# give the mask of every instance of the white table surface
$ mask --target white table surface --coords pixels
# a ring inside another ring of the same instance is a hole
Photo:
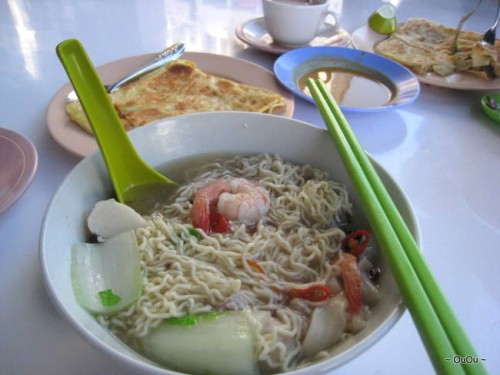
[[[66,175],[81,159],[66,151],[50,137],[45,121],[46,109],[53,95],[68,80],[55,54],[55,46],[64,39],[77,38],[83,43],[96,66],[124,57],[159,51],[175,41],[185,41],[188,51],[212,52],[246,59],[271,69],[276,56],[246,46],[235,37],[234,29],[240,23],[262,15],[260,0],[74,0],[2,0],[0,4],[0,127],[14,130],[28,137],[37,148],[39,159],[38,171],[24,195],[0,216],[0,374],[19,374],[138,374],[119,362],[104,355],[82,339],[54,308],[45,291],[38,257],[40,228],[45,211],[55,191]],[[458,91],[422,85],[421,95],[415,103],[402,109],[381,113],[347,114],[348,119],[363,145],[392,175],[402,187],[413,205],[421,230],[423,251],[426,259],[489,372],[500,375],[500,127],[484,116],[478,104],[483,92]],[[337,370],[334,374],[430,374],[434,371],[409,314],[405,315],[383,339],[358,358]],[[452,26],[473,5],[474,0],[397,0],[399,19],[421,16]],[[369,14],[381,4],[377,0],[333,0],[332,7],[339,15],[342,26],[350,32],[363,25]],[[466,28],[482,33],[493,22],[496,0],[485,0]],[[311,104],[297,98],[294,117],[322,127],[322,119]]]

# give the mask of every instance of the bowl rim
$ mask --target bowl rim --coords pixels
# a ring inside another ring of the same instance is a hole
[[[95,164],[102,160],[99,149],[80,161],[66,176],[57,189],[49,203],[43,219],[40,234],[39,256],[43,277],[43,282],[50,298],[57,310],[86,341],[97,348],[101,349],[115,359],[121,360],[136,369],[152,374],[170,375],[175,374],[185,374],[161,366],[136,352],[110,333],[108,334],[121,344],[127,354],[116,349],[97,337],[72,315],[58,295],[57,291],[52,282],[46,255],[47,249],[45,245],[47,240],[48,227],[54,207],[61,193],[69,182],[72,176],[87,164]],[[318,374],[327,372],[344,365],[373,346],[394,327],[406,310],[399,294],[399,302],[392,312],[385,317],[375,330],[361,339],[354,348],[320,361],[285,373],[290,375],[309,374]],[[263,120],[275,117],[279,122],[293,123],[301,127],[313,128],[317,131],[326,131],[312,124],[299,120],[276,115],[233,111],[229,112],[214,112],[183,115],[167,119],[154,121],[146,126],[134,130],[129,133],[133,143],[150,129],[165,127],[169,123],[179,123],[197,117],[205,118],[207,116],[226,120],[230,117],[239,117],[246,118],[253,117],[257,120]],[[392,177],[372,156],[368,155],[376,168],[384,173],[385,177],[389,179],[398,190],[399,197],[407,210],[408,219],[411,223],[413,234],[418,245],[421,241],[421,233],[415,211],[406,195],[399,185]],[[132,357],[128,352],[133,353]]]

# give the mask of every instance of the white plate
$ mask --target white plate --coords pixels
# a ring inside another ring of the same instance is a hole
[[[500,89],[500,77],[493,80],[485,80],[472,74],[460,73],[456,73],[446,77],[442,77],[432,73],[429,73],[425,75],[414,74],[421,83],[446,88],[465,90],[493,90]],[[351,36],[353,46],[358,49],[370,52],[374,52],[374,46],[379,42],[386,38],[388,36],[379,34],[370,29],[369,25],[365,25],[355,30]]]
[[[382,83],[391,94],[388,100],[379,105],[368,104],[363,96],[370,95],[366,92],[371,88],[363,86],[368,80],[361,81],[359,87],[353,84],[354,80],[345,86],[344,96],[350,100],[347,104],[338,103],[342,110],[346,111],[365,112],[382,111],[397,108],[411,103],[419,96],[420,90],[419,82],[410,70],[391,60],[376,54],[366,52],[351,48],[339,47],[306,47],[288,52],[279,57],[274,64],[274,70],[278,80],[294,94],[314,104],[313,98],[302,91],[298,83],[300,77],[309,72],[323,68],[335,68],[354,72]]]
[[[274,43],[272,38],[267,32],[263,18],[256,18],[245,22],[236,27],[235,32],[238,38],[245,43],[258,49],[275,54],[281,54],[294,49],[291,47],[286,47],[276,43]],[[323,32],[315,37],[309,44],[299,47],[310,46],[346,46],[350,45],[351,41],[349,33],[347,31],[340,27],[327,23],[327,29]]]
[[[0,214],[14,203],[19,198],[29,185],[36,171],[38,159],[36,150],[32,142],[22,135],[11,130],[0,128]]]
[[[187,52],[181,57],[196,63],[198,68],[205,72],[252,86],[268,89],[278,93],[285,98],[286,107],[275,114],[289,117],[293,116],[294,106],[293,96],[278,83],[272,72],[256,64],[243,60],[227,56],[205,53]],[[78,156],[84,157],[95,151],[98,147],[94,137],[82,129],[69,119],[65,109],[66,96],[72,89],[71,83],[66,83],[53,97],[48,108],[46,119],[49,131],[53,138],[66,150]],[[143,65],[154,58],[157,54],[147,54],[121,59],[95,68],[105,84],[114,82]]]

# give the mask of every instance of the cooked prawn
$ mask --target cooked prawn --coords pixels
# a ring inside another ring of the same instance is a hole
[[[355,314],[359,312],[362,306],[362,280],[360,271],[358,265],[356,256],[349,253],[344,253],[340,264],[341,272],[341,277],[344,284],[344,292],[348,302],[351,312]]]
[[[239,221],[247,225],[254,225],[268,212],[270,204],[270,198],[267,190],[243,178],[236,178],[232,179],[223,179],[207,185],[200,189],[195,196],[191,213],[192,222],[195,227],[203,230],[207,233],[210,233],[211,227],[211,215],[216,212],[223,216],[225,219]]]

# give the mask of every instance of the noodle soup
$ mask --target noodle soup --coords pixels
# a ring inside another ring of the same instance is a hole
[[[214,308],[207,312],[190,314],[177,318],[166,318],[150,331],[155,332],[138,339],[129,334],[119,339],[120,329],[110,329],[110,319],[117,325],[121,324],[115,318],[134,308],[144,297],[142,254],[138,251],[137,236],[133,240],[133,251],[126,247],[118,252],[124,256],[117,256],[112,252],[106,262],[98,264],[111,268],[118,263],[116,275],[120,285],[100,291],[102,300],[111,305],[108,309],[117,309],[115,313],[99,317],[81,305],[74,290],[71,266],[71,247],[76,244],[82,244],[89,239],[86,218],[95,203],[113,197],[113,188],[101,155],[97,153],[84,159],[68,174],[55,194],[45,214],[40,240],[40,258],[44,282],[49,296],[63,318],[91,345],[101,353],[117,361],[127,370],[143,374],[174,375],[176,366],[160,362],[150,349],[148,355],[140,354],[145,340],[157,338],[161,345],[172,353],[171,343],[179,342],[175,349],[180,348],[183,337],[184,357],[202,358],[206,364],[211,357],[227,364],[234,359],[243,362],[257,372],[258,357],[263,358],[264,353],[258,354],[259,335],[250,329],[264,323],[267,319],[257,319],[247,314],[248,310],[221,311]],[[171,167],[179,161],[204,154],[208,162],[211,155],[257,155],[272,151],[299,167],[308,164],[328,173],[327,179],[340,183],[347,189],[349,201],[352,205],[352,228],[344,228],[344,220],[339,220],[341,230],[348,233],[356,228],[369,228],[369,224],[340,158],[325,130],[298,120],[275,116],[251,113],[215,112],[188,115],[162,120],[131,132],[129,136],[138,152],[148,164],[159,170],[170,160],[166,174],[179,182]],[[342,330],[341,339],[330,348],[309,356],[293,357],[297,362],[292,373],[296,375],[326,374],[361,355],[392,329],[405,310],[399,291],[380,247],[372,236],[368,249],[357,259],[364,280],[374,264],[382,270],[377,283],[377,294],[363,293],[364,298],[371,295],[379,300],[365,301],[361,311],[369,311],[367,319],[361,321],[358,332]],[[419,244],[418,223],[409,202],[401,188],[376,161],[370,158],[400,212]],[[257,259],[254,264],[249,260],[242,264],[248,272],[256,271],[252,274],[256,283],[260,283],[264,275],[256,270],[261,267],[268,276],[273,274]],[[197,243],[212,245],[219,236],[227,238],[228,234],[212,233]],[[333,309],[340,306],[345,310],[345,303],[330,297],[331,304],[315,302]],[[289,298],[290,304],[312,306],[314,302],[302,301],[297,298]],[[129,263],[129,277],[123,282],[124,270],[123,263]],[[269,318],[280,318],[274,310],[262,313]],[[159,357],[174,360],[182,355],[178,353]],[[273,211],[271,206],[258,226],[264,223]],[[189,242],[198,238],[182,234],[183,242]],[[300,332],[305,336],[315,325],[310,324]],[[114,224],[121,215],[114,215],[107,223]],[[319,332],[332,326],[319,324]],[[247,228],[247,235],[253,237],[252,228]],[[322,296],[326,295],[320,289],[312,289]],[[191,164],[182,163],[185,169],[191,169]],[[319,319],[333,314],[317,314]],[[201,346],[203,337],[210,344]],[[183,186],[194,181],[192,175]],[[127,324],[134,325],[132,314]],[[196,368],[183,371],[197,373]],[[132,284],[128,291],[122,285]],[[139,215],[138,222],[147,220]],[[290,296],[296,296],[299,291],[293,291]],[[286,298],[280,296],[286,308]],[[194,163],[203,164],[198,158]],[[251,182],[261,185],[257,179]],[[220,335],[208,334],[215,331]],[[304,286],[301,280],[296,283]],[[313,312],[311,322],[315,321]]]
[[[201,166],[200,159],[168,166],[169,176],[183,183],[170,203],[157,206],[153,213],[144,217],[145,224],[134,230],[139,250],[142,292],[133,302],[116,313],[95,315],[99,322],[138,352],[167,368],[192,374],[272,374],[294,370],[326,358],[335,346],[364,329],[370,317],[370,312],[381,296],[377,283],[379,272],[375,264],[376,254],[369,232],[352,226],[353,209],[347,189],[324,172],[308,165],[296,165],[269,153],[248,156],[224,157]],[[207,227],[198,224],[197,211],[208,209]]]

